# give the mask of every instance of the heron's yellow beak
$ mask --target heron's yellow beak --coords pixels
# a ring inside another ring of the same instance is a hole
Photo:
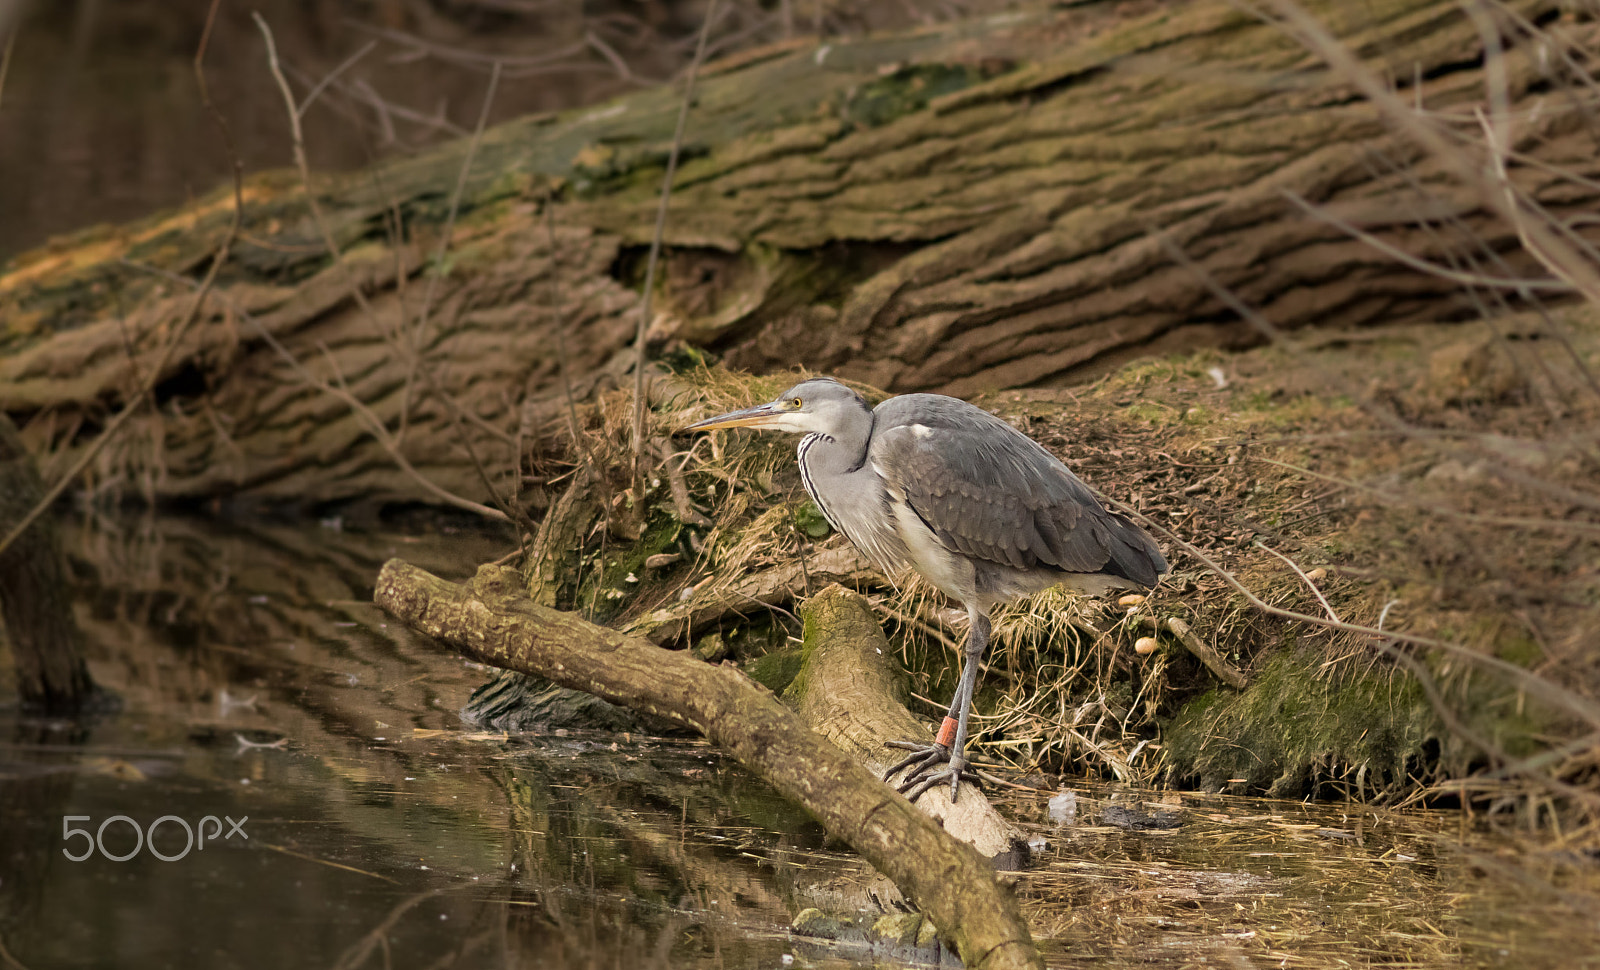
[[[782,402],[775,402],[755,406],[704,420],[680,429],[680,433],[739,427],[766,428],[772,427],[774,422],[789,411]]]

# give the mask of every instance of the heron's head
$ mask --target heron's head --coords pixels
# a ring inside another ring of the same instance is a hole
[[[862,417],[870,417],[871,410],[859,394],[831,378],[814,378],[794,385],[770,402],[701,421],[681,430],[688,432],[740,427],[801,433],[817,432],[838,437],[841,430]]]

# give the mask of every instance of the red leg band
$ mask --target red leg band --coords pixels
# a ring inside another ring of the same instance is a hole
[[[946,747],[953,747],[958,727],[958,721],[954,718],[946,716],[943,721],[936,737],[936,744]]]

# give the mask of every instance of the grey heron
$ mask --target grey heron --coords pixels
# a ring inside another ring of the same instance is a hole
[[[907,564],[967,610],[970,622],[957,689],[933,745],[887,742],[913,753],[883,775],[886,781],[905,769],[900,790],[912,799],[946,779],[954,802],[963,777],[971,778],[965,751],[970,710],[991,629],[992,606],[1058,584],[1093,595],[1118,587],[1153,587],[1168,566],[1157,546],[1140,527],[1103,507],[1086,485],[1046,449],[993,414],[955,397],[922,393],[893,396],[872,409],[858,393],[830,378],[815,378],[798,383],[771,402],[701,421],[683,431],[744,427],[800,433],[798,463],[804,487],[831,525],[892,579]]]

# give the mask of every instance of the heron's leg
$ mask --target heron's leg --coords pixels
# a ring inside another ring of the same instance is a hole
[[[956,731],[951,751],[950,766],[951,794],[952,803],[956,799],[962,772],[966,769],[965,744],[967,739],[971,706],[981,668],[981,660],[986,651],[991,631],[991,623],[986,611],[981,612],[969,607],[971,622],[967,639],[961,680],[952,707],[959,703]]]
[[[988,612],[969,607],[970,627],[965,643],[963,668],[950,707],[934,745],[926,746],[903,742],[887,742],[890,746],[911,750],[912,754],[885,772],[885,781],[903,769],[910,769],[898,789],[913,800],[933,785],[949,779],[952,786],[952,801],[957,796],[961,779],[976,781],[964,752],[972,702],[991,630]],[[936,766],[949,762],[946,768],[939,770]]]

